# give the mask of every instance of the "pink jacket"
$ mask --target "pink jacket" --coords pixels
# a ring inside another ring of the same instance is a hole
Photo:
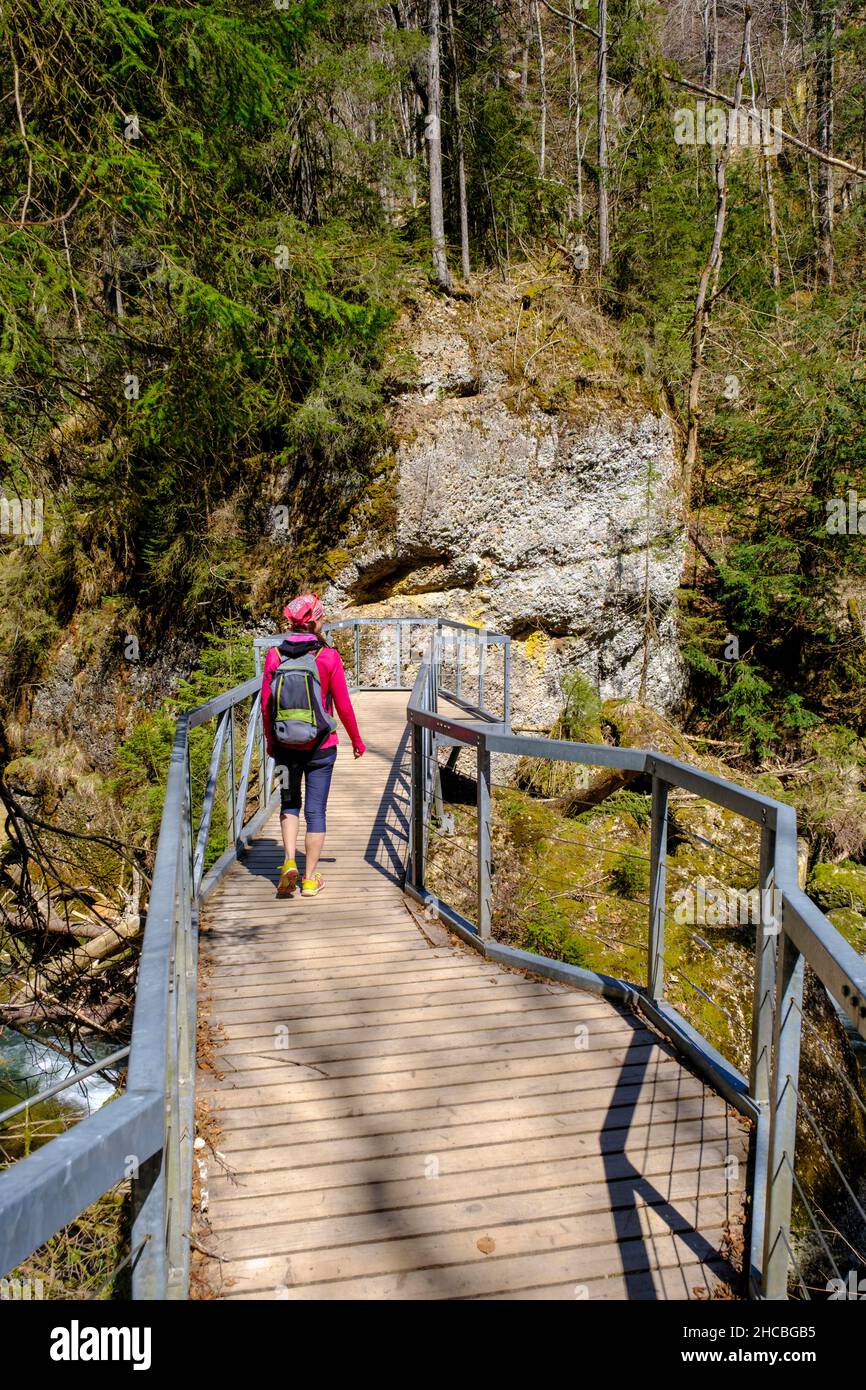
[[[341,657],[335,649],[328,647],[321,647],[316,654],[316,663],[320,677],[323,704],[328,714],[333,714],[335,709],[355,749],[363,753],[366,747],[361,738],[348,690]],[[261,696],[263,723],[269,753],[271,753],[271,679],[281,659],[278,647],[269,650],[264,667]],[[334,747],[339,742],[336,730],[321,743],[322,748]],[[291,642],[308,643],[310,639],[309,634],[290,634],[287,640]]]

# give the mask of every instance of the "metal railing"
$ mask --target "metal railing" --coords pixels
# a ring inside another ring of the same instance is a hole
[[[804,966],[807,961],[862,1037],[866,1037],[866,964],[797,885],[796,820],[791,807],[655,752],[515,735],[510,723],[510,644],[507,637],[445,619],[349,619],[326,629],[342,653],[354,689],[412,690],[406,711],[411,730],[412,805],[406,891],[488,958],[628,1002],[642,1011],[685,1057],[755,1126],[748,1279],[754,1296],[787,1297]],[[198,906],[268,817],[273,805],[273,769],[266,757],[258,696],[262,651],[280,640],[272,636],[255,639],[258,676],[177,718],[138,979],[126,1090],[123,1094],[0,1175],[0,1273],[10,1270],[115,1185],[131,1177],[133,1298],[183,1298],[187,1295],[194,1121]],[[652,800],[647,978],[639,984],[577,967],[495,941],[492,936],[492,758],[513,755],[628,770],[651,778]],[[669,792],[683,788],[749,819],[760,828],[762,921],[755,958],[749,1075],[732,1066],[665,998],[665,898]],[[476,919],[474,923],[429,891],[424,880],[431,820],[443,814],[437,759],[440,746],[476,758],[477,871]],[[215,730],[198,810],[192,774],[191,737],[211,723]],[[215,807],[223,800],[226,819],[224,849],[212,844]],[[245,717],[242,754],[238,733]]]
[[[412,729],[412,808],[410,862],[405,890],[486,957],[629,1003],[640,1011],[755,1127],[750,1188],[748,1282],[752,1297],[786,1299],[792,1258],[791,1239],[792,1196],[797,1183],[794,1166],[805,967],[807,963],[860,1035],[866,1039],[866,963],[798,886],[796,815],[790,806],[654,751],[579,743],[513,734],[506,719],[494,725],[480,708],[471,722],[440,712],[440,703],[452,698],[439,681],[441,654],[436,639],[418,672],[407,710]],[[491,759],[498,754],[618,769],[652,780],[646,979],[640,983],[616,978],[495,941],[492,935],[493,897],[491,853],[492,823]],[[748,1076],[733,1065],[666,1000],[665,906],[670,794],[677,787],[754,822],[760,833],[759,895],[760,917],[756,934]],[[438,798],[435,746],[475,751],[476,919],[474,923],[426,887],[429,824]]]
[[[248,795],[261,722],[258,679],[252,679],[177,718],[139,968],[126,1084],[124,1093],[0,1174],[0,1271],[9,1271],[116,1185],[131,1181],[133,1215],[131,1244],[133,1297],[141,1299],[182,1298],[187,1296],[194,1123],[198,906],[270,813],[260,775],[257,807],[251,812]],[[213,741],[198,805],[191,756],[191,738],[212,723]],[[210,865],[207,859],[215,831],[214,814],[219,801],[226,807],[225,848]],[[247,717],[242,759],[236,736],[241,716]],[[79,1074],[65,1079],[64,1086],[75,1084]]]

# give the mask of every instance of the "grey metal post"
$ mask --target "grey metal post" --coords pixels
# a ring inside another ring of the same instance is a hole
[[[438,642],[434,637],[434,650],[431,656],[427,696],[429,713],[438,713],[438,693],[441,683],[441,631]]]
[[[179,907],[176,949],[177,965],[176,973],[177,1097],[176,1116],[177,1120],[175,1185],[169,1187],[169,1206],[172,1222],[169,1233],[167,1298],[182,1299],[188,1298],[190,1247],[184,1224],[191,1209],[195,1121],[194,1111],[195,1097],[197,968],[197,943],[198,929],[197,912],[192,896],[192,877],[182,867],[178,893]],[[184,818],[183,835],[192,837],[189,821]],[[182,865],[188,857],[182,853]]]
[[[167,1281],[167,1262],[165,1241],[166,1215],[165,1153],[164,1149],[139,1164],[131,1182],[132,1225],[131,1229],[132,1271],[132,1298],[137,1301],[152,1301],[164,1298]]]
[[[260,759],[259,782],[259,808],[263,810],[267,800],[267,790],[265,784],[266,774],[267,751],[264,718],[261,722],[259,755]],[[261,683],[263,671],[263,663],[262,652],[260,648],[254,647],[256,675]]]
[[[425,730],[417,724],[412,724],[411,777],[411,812],[412,816],[411,861],[412,886],[419,892],[423,891],[425,870],[424,857],[425,827],[425,781],[424,740]]]
[[[759,880],[760,914],[756,937],[755,967],[753,1000],[750,1087],[753,1098],[764,1105],[769,1100],[773,1025],[773,991],[776,962],[776,944],[780,925],[775,918],[774,905],[776,896],[775,881],[775,859],[776,839],[775,830],[766,825],[762,830]]]
[[[226,803],[227,847],[231,846],[235,839],[236,803],[235,727],[235,707],[233,704],[228,711],[228,746],[226,754]]]
[[[441,781],[441,772],[438,759],[438,746],[435,734],[432,734],[431,739],[432,769],[433,781],[432,793],[434,814],[441,826],[444,816],[444,806]]]
[[[653,770],[652,783],[651,859],[650,869],[648,979],[649,997],[655,1002],[663,1002],[665,973],[664,962],[665,930],[665,908],[669,785],[657,777]],[[654,770],[654,764],[648,764],[649,769]]]
[[[191,761],[189,740],[187,736],[185,751],[187,803],[190,826],[192,826],[193,809],[192,778]],[[194,872],[195,838],[191,831],[189,841],[189,864],[191,876]]]
[[[354,628],[354,657],[355,687],[360,690],[360,672],[361,668],[360,655],[360,625],[355,621]]]
[[[395,688],[399,690],[401,688],[402,670],[402,620],[397,618],[396,627],[396,679]]]
[[[779,926],[775,913],[776,897],[776,832],[771,826],[762,828],[759,878],[760,910],[756,928],[750,1067],[750,1092],[759,1108],[754,1144],[754,1178],[749,1227],[750,1233],[749,1279],[752,1291],[756,1293],[761,1288],[766,1222],[766,1197],[769,1153],[771,1065],[772,1053],[776,948]]]
[[[491,935],[492,903],[491,859],[491,755],[483,745],[478,747],[477,756],[477,920],[478,933],[482,940],[489,940]]]
[[[443,643],[443,635],[441,619],[438,619],[434,630],[431,636],[431,643],[432,697],[431,710],[436,710],[436,695],[442,679]]]
[[[511,727],[511,689],[510,685],[511,675],[511,661],[510,638],[506,637],[504,645],[503,692],[503,719],[506,727],[509,731]]]
[[[458,697],[462,697],[463,687],[463,664],[465,652],[465,633],[461,630],[458,636],[456,645],[455,674],[455,692]]]
[[[763,1294],[767,1300],[786,1300],[787,1294],[791,1213],[797,1113],[797,1081],[799,1070],[803,986],[805,960],[784,930],[778,940],[776,979],[776,1013],[773,1037],[774,1060],[770,1100],[771,1115],[770,1124],[763,1273]]]
[[[479,641],[479,660],[478,683],[478,708],[484,709],[484,683],[487,643],[486,632],[482,632]]]

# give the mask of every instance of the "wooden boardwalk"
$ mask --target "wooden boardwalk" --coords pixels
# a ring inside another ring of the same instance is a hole
[[[399,891],[408,822],[404,695],[361,694],[355,701],[369,753],[356,764],[342,735],[322,867],[328,888],[318,900],[278,900],[279,830],[275,816],[205,905],[200,1008],[213,1029],[216,1071],[199,1070],[198,1088],[219,1126],[223,1173],[209,1162],[210,1243],[221,1255],[220,1297],[265,1299],[688,1298],[732,1275],[723,1255],[728,1230],[739,1240],[748,1135],[741,1120],[637,1017],[603,999],[489,964],[463,944],[434,945],[420,928]]]

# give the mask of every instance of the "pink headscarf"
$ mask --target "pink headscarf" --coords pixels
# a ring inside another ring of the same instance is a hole
[[[324,607],[317,595],[307,593],[298,596],[284,607],[284,616],[295,626],[301,627],[311,622],[316,624],[324,615]]]

